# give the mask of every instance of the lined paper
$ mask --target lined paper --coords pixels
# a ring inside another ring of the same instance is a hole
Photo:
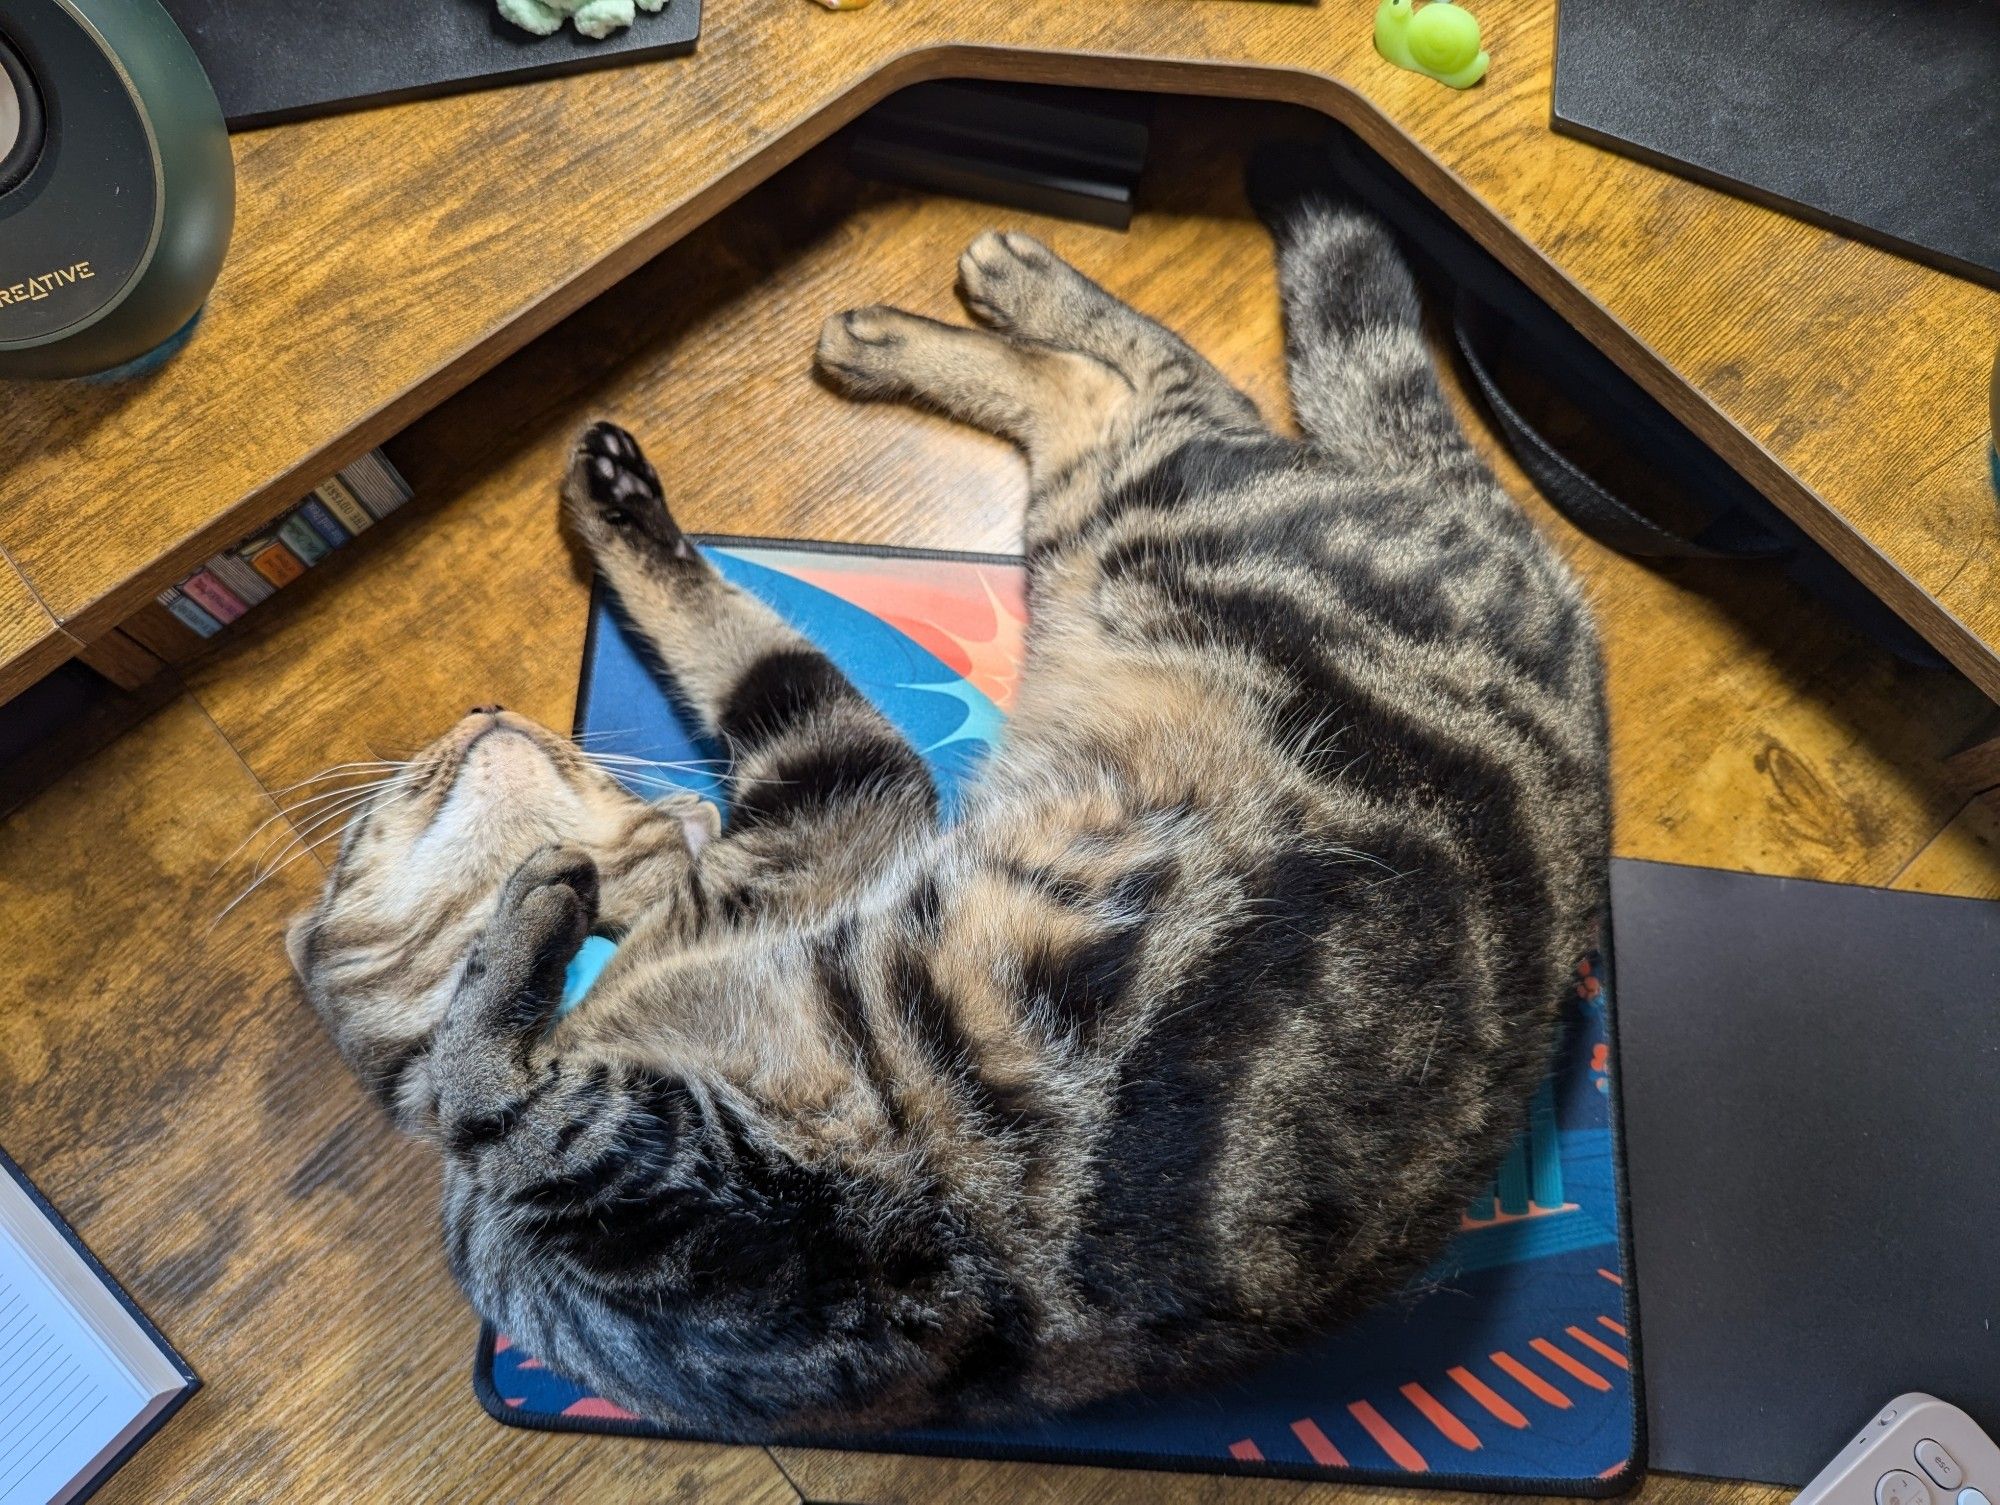
[[[42,1505],[67,1498],[89,1478],[151,1400],[16,1244],[0,1234],[0,1505]]]

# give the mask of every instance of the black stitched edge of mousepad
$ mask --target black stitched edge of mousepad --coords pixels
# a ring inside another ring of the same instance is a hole
[[[539,38],[501,19],[493,0],[337,0],[334,4],[305,7],[292,0],[160,0],[189,40],[214,87],[229,127],[239,129],[692,52],[701,28],[703,0],[670,0],[659,14],[638,13],[631,27],[599,41],[583,37],[567,22],[553,35]]]
[[[481,1406],[497,1422],[522,1429],[592,1433],[635,1438],[764,1446],[787,1445],[855,1451],[1032,1462],[1467,1491],[1607,1497],[1630,1491],[1644,1475],[1648,1457],[1645,1348],[1641,1340],[1622,1092],[1623,1048],[1614,1002],[1607,1087],[1618,1217],[1618,1249],[1624,1277],[1620,1300],[1632,1370],[1631,1456],[1623,1467],[1605,1477],[1552,1476],[1543,1478],[1440,1471],[1420,1473],[1164,1454],[1008,1443],[998,1438],[942,1442],[904,1436],[796,1435],[668,1428],[645,1420],[515,1410],[499,1393],[495,1381],[496,1329],[482,1321],[473,1363],[472,1386]],[[728,535],[693,535],[697,544],[782,549],[839,555],[1020,565],[1019,556]],[[594,579],[573,726],[583,729],[589,715],[590,667],[595,660],[597,635],[609,594],[600,577]],[[1607,917],[1601,950],[1616,995],[1611,926]]]

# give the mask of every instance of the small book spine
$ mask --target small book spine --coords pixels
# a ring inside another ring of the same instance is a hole
[[[337,549],[346,543],[351,535],[322,500],[316,495],[306,499],[301,505],[298,513],[324,541],[329,548]]]
[[[280,588],[300,578],[305,572],[305,564],[280,540],[272,536],[249,541],[238,546],[238,553],[275,588]]]
[[[306,568],[311,568],[324,559],[329,551],[328,545],[297,510],[284,519],[279,528],[279,536]]]
[[[247,605],[231,591],[207,569],[201,569],[183,581],[179,589],[221,623],[226,624],[242,616]]]
[[[206,568],[248,606],[254,606],[269,598],[276,589],[245,561],[232,552],[226,551],[207,561]]]
[[[374,519],[379,520],[389,515],[409,500],[413,493],[405,480],[380,451],[376,450],[360,458],[341,472],[339,477],[360,500]]]
[[[315,496],[338,520],[351,536],[372,526],[374,518],[341,478],[336,475],[315,488]]]
[[[158,602],[183,625],[204,639],[214,636],[221,629],[222,623],[206,609],[183,593],[180,588],[171,587],[157,597]]]

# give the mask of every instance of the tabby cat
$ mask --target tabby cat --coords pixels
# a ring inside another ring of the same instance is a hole
[[[570,524],[701,722],[730,752],[729,824],[694,799],[639,800],[566,739],[492,706],[468,714],[352,822],[320,903],[292,927],[292,959],[345,1057],[402,1128],[439,1146],[448,1262],[479,1312],[553,1367],[642,1415],[719,1434],[869,1428],[1055,1408],[1234,1370],[1379,1303],[1436,1254],[1516,1133],[1554,1044],[1559,1003],[1604,891],[1607,779],[1598,645],[1576,584],[1478,461],[1448,408],[1422,342],[1413,284],[1379,225],[1311,193],[1273,213],[1300,441],[1279,435],[1206,359],[1020,233],[980,235],[957,268],[976,330],[875,306],[825,323],[817,369],[852,396],[917,401],[1012,440],[1026,452],[1032,625],[1017,710],[960,819],[946,828],[924,760],[811,644],[717,574],[680,532],[636,443],[609,423],[583,434],[564,486]],[[580,1008],[557,1016],[566,962],[594,929],[623,943]]]

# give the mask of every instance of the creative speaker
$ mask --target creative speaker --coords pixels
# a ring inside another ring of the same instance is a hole
[[[112,370],[166,345],[192,323],[220,269],[233,222],[234,180],[229,143],[214,92],[186,40],[156,0],[0,0],[0,378],[71,377]]]

